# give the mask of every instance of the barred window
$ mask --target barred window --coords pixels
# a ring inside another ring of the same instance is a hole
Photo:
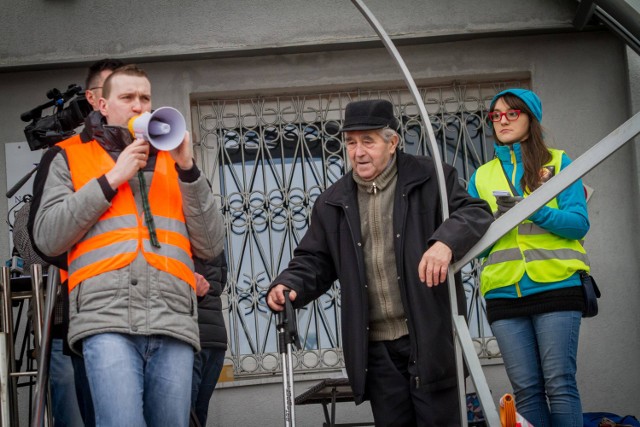
[[[275,327],[276,319],[267,306],[265,296],[270,283],[287,265],[295,248],[308,228],[313,205],[319,194],[345,174],[349,167],[342,136],[339,132],[346,104],[352,100],[387,99],[394,103],[396,116],[400,123],[401,149],[408,153],[431,156],[423,121],[409,92],[405,89],[359,90],[320,94],[304,94],[235,99],[221,98],[195,101],[193,107],[198,160],[220,199],[226,226],[226,246],[229,269],[227,289],[224,296],[231,356],[236,377],[272,374],[280,370]],[[493,157],[492,129],[486,118],[489,102],[496,93],[507,87],[521,87],[523,82],[490,82],[420,88],[443,160],[457,169],[461,182],[464,186],[475,170]],[[298,312],[298,326],[302,347],[294,356],[295,372],[309,372],[343,368],[344,361],[341,350],[340,286],[337,281],[327,293]],[[467,302],[469,328],[480,358],[500,356],[486,319],[484,302],[478,290],[478,264],[475,260],[462,270]]]

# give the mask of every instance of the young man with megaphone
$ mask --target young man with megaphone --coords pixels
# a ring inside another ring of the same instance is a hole
[[[68,253],[70,310],[69,342],[73,350],[83,354],[94,405],[97,425],[188,426],[191,378],[194,349],[199,349],[193,256],[208,260],[222,252],[224,239],[223,219],[206,179],[195,164],[189,134],[183,130],[179,145],[169,151],[159,151],[142,138],[133,138],[127,127],[131,118],[151,111],[151,85],[145,72],[134,66],[124,66],[105,79],[99,105],[101,115],[91,123],[94,140],[65,148],[53,159],[44,186],[42,201],[34,223],[34,239],[40,250],[51,256]]]

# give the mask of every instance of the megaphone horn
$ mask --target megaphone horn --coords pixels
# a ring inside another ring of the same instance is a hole
[[[184,118],[180,112],[176,109],[171,107],[162,107],[151,112],[147,112],[129,119],[128,127],[133,136],[137,138],[142,138],[146,140],[157,149],[163,151],[168,151],[177,148],[183,141],[186,129],[186,123]]]

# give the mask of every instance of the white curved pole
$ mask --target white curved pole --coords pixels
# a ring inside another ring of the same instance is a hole
[[[501,426],[500,420],[472,341],[465,319],[457,311],[457,298],[455,288],[454,268],[449,268],[448,273],[449,292],[453,327],[456,338],[456,356],[460,402],[460,413],[462,425],[467,426],[467,415],[465,385],[462,363],[462,356],[464,356],[483,410],[486,423],[491,427],[497,427]],[[448,200],[441,156],[426,108],[415,83],[406,65],[398,51],[380,23],[361,0],[351,0],[367,20],[381,39],[384,45],[401,70],[405,81],[421,114],[428,137],[428,141],[432,151],[438,181],[443,222],[449,217]]]

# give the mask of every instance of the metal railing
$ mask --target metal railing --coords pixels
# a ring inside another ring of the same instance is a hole
[[[50,406],[45,404],[49,398],[48,367],[51,339],[50,331],[58,279],[57,269],[51,267],[47,280],[47,297],[43,293],[43,276],[41,264],[32,264],[31,269],[31,277],[18,277],[16,289],[12,288],[12,280],[9,268],[3,266],[0,273],[0,290],[2,294],[0,344],[0,427],[16,427],[20,425],[18,400],[19,396],[18,389],[25,386],[29,388],[29,425],[36,427],[53,425]],[[26,325],[19,325],[23,317],[27,318]],[[33,348],[30,348],[31,334],[33,334]],[[27,382],[19,383],[20,378],[26,378]],[[18,343],[22,348],[16,351]],[[26,314],[24,307],[29,304]],[[35,359],[36,369],[32,366]],[[18,337],[18,331],[23,333]]]

